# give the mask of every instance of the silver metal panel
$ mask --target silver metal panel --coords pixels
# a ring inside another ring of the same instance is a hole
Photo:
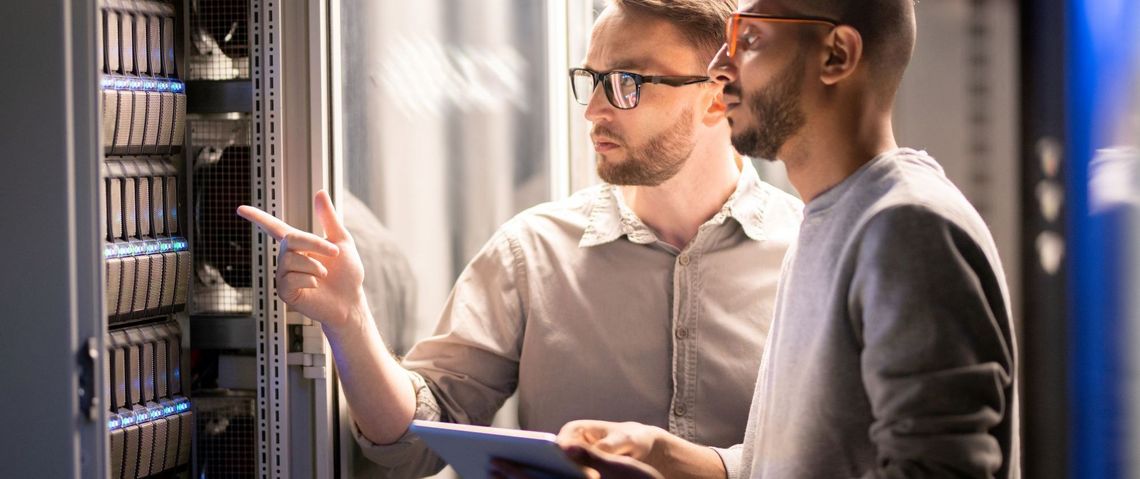
[[[139,91],[129,92],[134,97],[133,104],[133,112],[131,120],[131,128],[127,152],[136,153],[140,151],[143,144],[144,131],[146,126],[147,104],[146,98],[149,92]]]
[[[144,151],[148,153],[154,153],[158,151],[159,142],[158,138],[161,128],[161,120],[163,115],[172,113],[161,110],[161,94],[158,92],[145,92],[146,104],[146,118],[143,136],[141,143],[144,147]]]
[[[154,220],[152,226],[155,235],[166,235],[166,191],[165,193],[166,184],[165,177],[160,176],[150,177],[152,193],[151,198]]]
[[[109,183],[109,210],[111,214],[110,223],[110,234],[112,238],[117,239],[123,238],[124,226],[124,217],[122,197],[122,180],[118,178],[111,178],[107,180]]]
[[[258,322],[258,367],[264,374],[259,374],[258,401],[259,456],[258,473],[261,478],[289,478],[289,429],[286,421],[289,417],[287,351],[284,306],[277,296],[274,285],[277,245],[266,236],[255,232],[253,240],[254,250],[255,301],[254,316]],[[277,217],[283,217],[282,168],[282,114],[279,90],[282,80],[280,39],[281,6],[277,0],[254,0],[250,25],[253,66],[251,75],[255,83],[253,121],[257,126],[254,130],[253,171],[263,173],[253,177],[254,205]]]
[[[141,237],[151,236],[151,198],[150,179],[145,176],[138,176],[135,180],[137,196],[136,197],[136,208],[138,212],[138,235]]]
[[[119,16],[117,12],[110,10],[106,11],[107,24],[106,22],[107,30],[106,34],[107,40],[108,64],[110,73],[117,73],[121,71],[120,31],[119,21]]]
[[[98,13],[95,2],[0,2],[0,30],[11,40],[0,54],[0,64],[13,73],[4,79],[6,94],[0,117],[0,131],[17,141],[5,142],[5,156],[36,161],[8,161],[0,186],[4,221],[32,234],[10,234],[0,239],[4,251],[12,252],[0,274],[0,302],[4,309],[5,332],[0,335],[0,360],[7,365],[3,374],[4,391],[32,391],[36,394],[0,394],[0,419],[8,432],[0,437],[3,477],[103,477],[109,469],[105,411],[106,399],[103,253],[105,206],[100,200],[101,168],[98,56]]]
[[[171,235],[178,235],[178,178],[170,177],[166,177],[166,223]]]
[[[174,131],[174,126],[175,120],[174,116],[175,104],[174,94],[169,92],[163,92],[159,93],[161,109],[163,114],[160,122],[157,143],[161,146],[167,148],[171,145]]]
[[[178,208],[177,196],[178,192],[177,178],[169,175],[166,179],[166,186],[165,191],[167,195],[165,205],[167,209],[165,214],[167,218],[169,234],[175,235],[179,234]]]
[[[120,91],[117,96],[118,100],[116,112],[116,120],[114,140],[111,144],[105,145],[116,149],[124,148],[129,144],[131,129],[131,122],[134,109],[134,100],[135,96],[129,91]]]
[[[116,124],[118,109],[118,92],[114,90],[105,90],[101,92],[102,96],[102,112],[103,144],[108,146],[113,144],[115,138]]]
[[[156,15],[147,16],[148,25],[147,26],[147,50],[149,59],[148,62],[151,74],[155,76],[159,76],[164,74],[162,66],[162,50],[161,41],[162,37],[161,28],[161,18]]]
[[[183,94],[174,94],[174,101],[173,124],[173,133],[171,145],[177,147],[181,147],[184,141],[186,124],[185,122],[186,116],[186,96]]]
[[[119,43],[121,55],[122,72],[126,74],[132,74],[136,72],[136,68],[134,60],[135,56],[134,27],[134,22],[132,14],[120,13],[120,30]]]
[[[136,258],[131,257],[121,258],[121,266],[122,280],[119,285],[119,292],[116,311],[116,315],[126,315],[130,313],[132,305],[133,295],[133,289],[136,282]]]
[[[148,22],[146,14],[140,12],[134,15],[135,53],[137,69],[140,75],[147,76],[151,75],[151,68],[149,63],[148,44],[148,34],[147,30]]]

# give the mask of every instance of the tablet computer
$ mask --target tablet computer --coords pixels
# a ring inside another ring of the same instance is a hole
[[[463,479],[487,479],[491,460],[497,458],[508,460],[531,469],[536,477],[567,479],[585,477],[578,466],[567,458],[555,441],[556,436],[549,433],[426,421],[414,420],[409,430],[418,436],[446,462],[454,468]]]

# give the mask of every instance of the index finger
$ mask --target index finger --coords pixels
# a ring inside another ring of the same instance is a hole
[[[278,241],[282,240],[290,233],[296,230],[285,222],[273,216],[266,212],[252,206],[242,205],[237,210],[238,215],[254,224]]]

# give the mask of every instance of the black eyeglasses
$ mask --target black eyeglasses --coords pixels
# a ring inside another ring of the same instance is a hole
[[[591,95],[599,83],[603,85],[606,96],[610,104],[619,109],[626,110],[635,108],[639,104],[641,86],[645,83],[666,85],[676,87],[706,82],[711,79],[707,76],[646,76],[624,71],[597,72],[583,68],[571,68],[569,72],[573,94],[577,103],[584,105],[588,105]]]

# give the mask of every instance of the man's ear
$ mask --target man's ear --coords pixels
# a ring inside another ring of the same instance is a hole
[[[726,106],[723,99],[723,90],[719,85],[715,85],[715,94],[712,98],[702,117],[702,122],[707,126],[713,126],[725,118]]]
[[[827,56],[821,72],[821,79],[825,85],[830,86],[837,84],[852,75],[861,62],[863,55],[863,41],[859,31],[847,25],[841,25],[833,29],[825,41],[825,52]]]

